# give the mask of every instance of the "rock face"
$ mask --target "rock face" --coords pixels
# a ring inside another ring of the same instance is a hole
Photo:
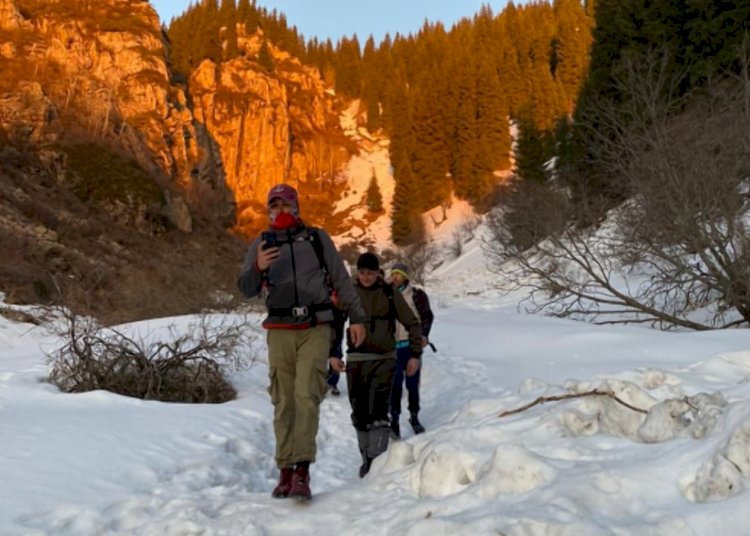
[[[101,315],[110,323],[193,312],[215,306],[216,288],[229,295],[236,286],[236,270],[246,248],[225,228],[231,226],[247,236],[266,222],[265,195],[272,183],[285,180],[300,188],[305,219],[319,225],[344,186],[336,174],[356,148],[339,127],[336,97],[327,91],[315,72],[269,44],[260,33],[247,36],[238,30],[243,57],[217,65],[205,61],[183,87],[174,82],[169,67],[168,44],[152,6],[145,0],[0,0],[0,248],[8,261],[0,264],[0,285],[6,301],[22,303],[63,303],[84,314]],[[172,227],[192,235],[171,232]]]
[[[196,121],[218,148],[227,183],[237,201],[239,225],[250,224],[266,211],[257,205],[264,203],[267,191],[274,183],[285,182],[298,186],[321,189],[326,180],[333,181],[336,173],[351,155],[352,145],[342,132],[334,100],[314,69],[303,66],[298,60],[267,42],[260,30],[247,37],[244,32],[244,26],[238,27],[238,43],[245,56],[217,65],[206,59],[191,76],[189,88],[193,101]],[[273,69],[262,66],[258,59],[264,45],[272,59]]]
[[[104,144],[130,157],[159,182],[161,187],[189,200],[199,180],[221,182],[200,171],[208,166],[202,160],[191,113],[181,90],[170,83],[165,44],[157,15],[148,2],[137,0],[0,0],[0,106],[0,129],[11,142],[24,145],[42,145],[92,142]],[[175,226],[186,232],[191,228],[183,219],[172,221]]]
[[[0,30],[6,31],[14,31],[22,27],[23,20],[18,10],[12,1],[13,0],[0,0]]]
[[[170,178],[183,187],[189,186],[193,168],[198,164],[199,154],[191,114],[185,105],[186,100],[180,89],[170,84],[165,48],[157,15],[148,2],[133,0],[72,1],[68,0],[0,0],[0,18],[2,27],[0,64],[5,75],[0,82],[0,92],[6,96],[0,115],[4,124],[12,123],[26,112],[15,102],[9,102],[7,94],[15,95],[32,108],[47,99],[55,111],[46,115],[48,125],[58,116],[68,125],[75,124],[87,138],[114,141],[135,157],[144,168]],[[46,126],[37,124],[33,130],[37,133]]]
[[[246,36],[243,25],[237,28],[243,56],[217,65],[206,59],[189,79],[189,99],[181,87],[171,82],[166,45],[157,14],[146,0],[0,0],[0,140],[4,136],[15,142],[38,144],[83,140],[105,143],[132,157],[169,192],[172,206],[182,197],[190,211],[235,222],[237,230],[246,231],[264,218],[263,200],[270,185],[282,181],[291,182],[303,192],[315,192],[322,204],[331,202],[337,173],[356,149],[340,128],[335,96],[324,85],[315,71],[269,43],[260,31]],[[172,223],[188,232],[184,212]]]

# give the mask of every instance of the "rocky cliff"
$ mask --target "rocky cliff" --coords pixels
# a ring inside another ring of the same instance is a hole
[[[337,172],[356,149],[340,129],[335,97],[325,88],[317,73],[267,41],[261,32],[245,35],[243,26],[238,28],[242,57],[216,65],[208,59],[191,75],[187,89],[171,82],[166,44],[156,13],[146,0],[0,0],[0,106],[0,129],[13,141],[37,144],[67,144],[76,139],[106,143],[129,156],[158,181],[172,207],[169,213],[174,224],[188,232],[192,224],[181,209],[183,197],[192,211],[210,216],[228,203],[237,208],[236,227],[239,231],[256,229],[263,217],[262,199],[271,184],[285,180],[298,186],[304,195],[331,196]],[[270,53],[272,66],[262,65],[259,57],[262,46]]]
[[[244,56],[217,65],[206,59],[190,77],[189,85],[196,121],[218,149],[228,185],[234,195],[238,207],[237,220],[240,227],[254,227],[265,218],[264,202],[266,193],[273,184],[284,181],[299,187],[303,195],[314,195],[316,191],[331,195],[336,173],[356,150],[356,146],[342,133],[336,101],[330,91],[326,89],[316,70],[303,65],[296,59],[267,41],[260,30],[248,36],[240,24],[238,31],[238,44]],[[259,58],[262,47],[266,47],[272,64],[263,66]]]
[[[231,292],[242,253],[226,227],[248,236],[266,223],[265,194],[273,183],[286,180],[300,189],[305,219],[317,224],[327,223],[336,198],[345,187],[338,172],[358,148],[339,125],[339,108],[345,106],[322,83],[317,73],[271,44],[260,32],[247,35],[237,27],[242,57],[218,64],[205,60],[183,85],[175,81],[169,67],[169,44],[151,4],[143,0],[0,0],[0,250],[5,251],[5,262],[0,263],[0,292],[6,300],[31,302],[62,301],[82,311],[118,320],[199,310],[209,304],[217,287]]]
[[[147,2],[135,0],[72,1],[67,0],[0,0],[0,73],[0,126],[12,142],[24,144],[69,144],[81,141],[94,141],[110,146],[134,159],[167,190],[175,193],[168,199],[177,199],[181,194],[189,198],[198,178],[211,182],[212,178],[199,173],[206,166],[197,143],[191,114],[182,90],[170,83],[165,46],[157,14]],[[187,232],[192,227],[189,220],[175,218],[173,222]]]

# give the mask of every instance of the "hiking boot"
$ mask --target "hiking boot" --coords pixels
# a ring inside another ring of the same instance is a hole
[[[359,469],[359,478],[364,478],[369,471],[373,459],[371,458],[367,457],[365,458],[364,458],[363,462]]]
[[[277,498],[285,498],[289,496],[294,470],[293,468],[282,468],[280,471],[279,480],[276,486],[272,492],[272,497]]]
[[[289,493],[289,497],[297,498],[299,500],[311,500],[312,497],[309,485],[310,480],[309,469],[308,467],[301,467],[297,466],[293,471]]]
[[[400,434],[400,427],[398,419],[395,419],[391,421],[390,426],[390,432],[391,438],[395,440],[399,440],[401,439]]]
[[[410,419],[410,423],[415,434],[420,434],[426,431],[425,430],[425,429],[419,421],[416,413],[412,413]]]

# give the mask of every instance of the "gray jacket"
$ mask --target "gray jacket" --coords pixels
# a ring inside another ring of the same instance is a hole
[[[267,289],[266,304],[270,313],[263,324],[268,328],[287,328],[304,327],[312,322],[333,322],[333,313],[330,307],[330,293],[317,255],[311,241],[311,230],[303,225],[288,230],[274,231],[280,252],[279,258],[262,274],[257,267],[257,249],[261,239],[260,235],[250,244],[238,285],[244,295],[251,298],[259,295],[265,285]],[[345,266],[330,237],[323,229],[319,229],[318,234],[323,250],[325,265],[330,277],[330,282],[338,295],[338,307],[348,312],[351,323],[364,323],[367,318]],[[310,313],[306,316],[293,316],[293,307],[307,307]]]

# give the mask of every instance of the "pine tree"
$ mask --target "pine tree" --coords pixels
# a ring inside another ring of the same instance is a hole
[[[591,41],[590,27],[583,7],[578,0],[554,0],[554,8],[556,23],[556,29],[551,66],[551,70],[556,80],[560,83],[564,96],[567,112],[571,114],[585,76],[588,63],[588,54]]]
[[[521,108],[525,97],[524,92],[525,84],[518,61],[518,53],[505,28],[504,20],[501,15],[494,21],[493,28],[492,55],[494,59],[501,91],[510,115],[515,116]]]
[[[735,61],[738,46],[750,30],[750,4],[744,0],[730,0],[726,2],[671,0],[634,0],[627,2],[612,0],[597,0],[595,13],[596,25],[593,30],[593,41],[589,73],[583,86],[574,115],[574,122],[560,160],[560,169],[569,177],[585,177],[589,188],[616,200],[624,197],[628,194],[623,185],[611,180],[607,169],[602,168],[598,142],[591,132],[600,133],[605,126],[596,119],[598,111],[604,106],[616,109],[628,98],[616,82],[616,74],[626,56],[634,66],[645,65],[647,58],[657,52],[665,54],[663,77],[680,79],[680,86],[667,88],[671,99],[701,87],[706,80],[718,74],[738,67]]]
[[[246,23],[251,14],[251,11],[255,8],[251,7],[250,0],[238,0],[236,18],[237,22],[242,23]]]
[[[362,84],[361,97],[365,101],[367,108],[367,126],[368,130],[373,131],[377,130],[381,125],[380,118],[380,93],[382,72],[379,72],[378,59],[374,40],[371,35],[367,40],[362,58],[361,78]]]
[[[398,73],[393,81],[388,98],[389,106],[392,113],[391,122],[387,127],[390,134],[390,160],[393,168],[398,169],[402,164],[410,162],[414,144],[414,126],[411,98],[406,88],[406,82]]]
[[[367,98],[367,129],[371,132],[375,132],[381,126],[380,115],[380,105],[377,96],[374,95]]]
[[[547,177],[545,165],[553,155],[553,145],[551,133],[539,129],[528,113],[519,119],[517,126],[518,132],[516,147],[515,174],[525,180],[534,181],[542,183],[546,181]]]
[[[395,183],[392,216],[392,241],[401,247],[415,242],[424,236],[424,229],[421,222],[421,217],[414,204],[414,177],[408,162],[403,162],[395,172]]]
[[[201,6],[199,24],[199,34],[202,38],[199,41],[200,48],[197,57],[193,59],[193,67],[197,66],[203,59],[209,59],[218,64],[222,58],[222,50],[219,33],[219,25],[218,8],[215,0],[203,0]]]
[[[477,112],[476,127],[478,131],[479,154],[481,159],[480,168],[483,173],[491,175],[494,171],[509,168],[510,164],[511,141],[509,123],[509,110],[491,57],[485,56],[478,58],[476,89],[477,87]],[[479,197],[483,199],[487,192],[479,191]],[[479,190],[485,190],[484,186]]]
[[[275,60],[274,60],[269,47],[267,41],[264,40],[259,50],[258,55],[258,63],[266,73],[273,73],[276,69]]]
[[[335,64],[336,70],[336,91],[352,98],[359,98],[361,90],[361,59],[359,42],[355,34],[351,40],[346,38],[342,38],[338,45]]]
[[[414,130],[413,143],[410,155],[410,161],[413,173],[417,181],[416,187],[418,196],[417,207],[423,211],[450,201],[452,185],[446,176],[449,172],[451,147],[449,133],[445,130],[446,126],[443,114],[445,107],[443,101],[445,94],[441,87],[438,71],[432,71],[414,90],[414,122],[420,127]]]
[[[243,15],[238,14],[238,22],[244,22],[245,26],[245,30],[248,35],[253,34],[261,25],[262,16],[256,5],[255,0],[246,8],[243,5],[243,0],[240,0],[240,6],[237,10]]]
[[[465,58],[456,73],[456,80],[459,103],[454,121],[455,129],[452,135],[452,145],[453,149],[450,170],[456,195],[463,199],[470,199],[474,185],[477,181],[477,156],[479,151],[478,132],[476,124],[477,119],[476,102],[476,71],[469,58]]]
[[[541,63],[533,65],[530,75],[531,89],[531,94],[522,113],[532,120],[537,128],[541,130],[552,131],[560,117],[567,116],[567,107],[564,92],[559,81],[555,80],[546,64]]]
[[[368,211],[372,213],[381,213],[384,209],[382,196],[374,170],[373,171],[366,195]]]
[[[223,30],[222,35],[224,45],[223,52],[223,60],[227,61],[237,57],[239,53],[237,38],[238,39],[236,27],[236,9],[234,0],[221,0],[221,3],[218,16],[220,26]]]

